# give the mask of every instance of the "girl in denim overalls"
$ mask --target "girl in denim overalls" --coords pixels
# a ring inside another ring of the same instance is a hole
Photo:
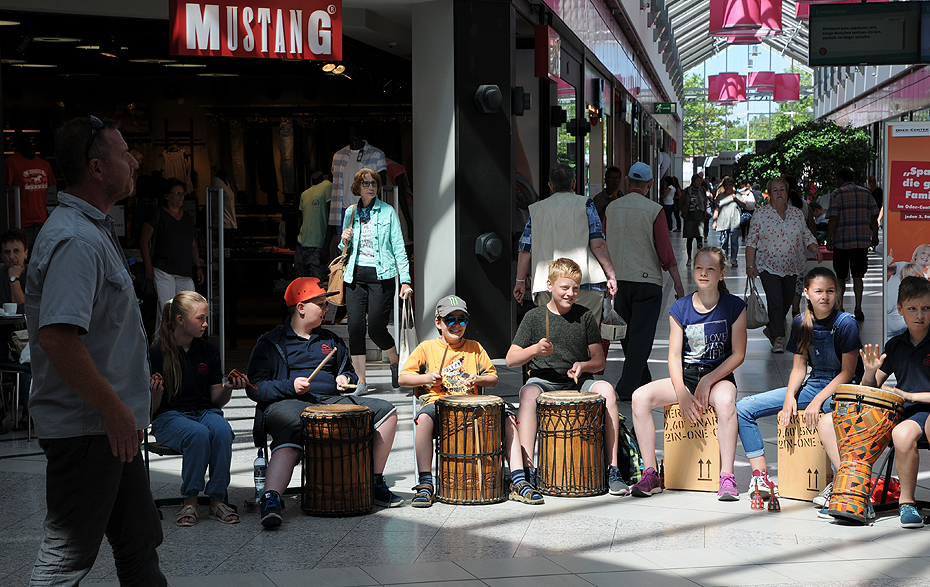
[[[768,498],[774,485],[768,478],[762,437],[757,424],[757,418],[777,414],[781,409],[780,425],[787,425],[800,408],[804,409],[802,419],[809,429],[816,429],[835,470],[841,465],[832,419],[832,396],[839,385],[852,382],[857,373],[861,343],[857,324],[853,315],[836,309],[837,285],[835,274],[827,268],[817,267],[807,273],[804,284],[804,296],[807,302],[805,312],[794,320],[787,349],[795,355],[788,386],[744,398],[736,404],[740,438],[753,471],[749,487],[750,494],[758,487],[761,497]],[[814,506],[823,507],[828,502],[832,487],[831,482],[814,501]],[[808,363],[812,368],[806,379]]]

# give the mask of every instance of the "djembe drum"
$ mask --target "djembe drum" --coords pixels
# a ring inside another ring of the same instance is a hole
[[[368,407],[352,404],[337,404],[333,405],[309,405],[300,416],[304,451],[303,455],[301,509],[308,514],[322,516],[346,516],[367,513],[373,508],[373,461],[372,457],[373,437],[373,413]]]
[[[507,501],[503,475],[503,448],[502,439],[504,404],[500,397],[489,395],[469,395],[442,396],[436,402],[438,437],[436,444],[437,476],[436,498],[439,502],[461,505],[489,504]]]
[[[604,455],[605,445],[605,398],[598,393],[574,391],[543,392],[537,399],[537,419],[539,460],[538,465],[538,489],[542,494],[565,497],[578,497],[604,494],[607,490]]]
[[[833,418],[841,461],[841,465],[834,478],[833,492],[827,512],[836,519],[863,524],[867,522],[867,508],[870,491],[872,466],[890,442],[892,430],[899,420],[903,410],[904,398],[892,392],[863,386],[846,384],[838,386],[834,397],[835,403]]]

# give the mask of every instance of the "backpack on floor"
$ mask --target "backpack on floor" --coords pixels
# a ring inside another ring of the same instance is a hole
[[[634,432],[630,431],[625,424],[626,418],[620,413],[619,418],[618,468],[625,483],[630,486],[638,482],[641,478],[644,467],[637,439]]]

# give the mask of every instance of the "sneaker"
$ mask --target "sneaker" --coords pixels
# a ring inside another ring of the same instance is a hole
[[[609,494],[614,495],[621,496],[626,494],[629,490],[628,485],[623,480],[617,466],[609,466],[608,476]]]
[[[738,260],[734,259],[732,262],[732,267],[736,268],[740,265],[738,265]]]
[[[813,500],[814,507],[823,508],[828,509],[830,504],[830,498],[832,494],[833,488],[833,482],[830,482]]]
[[[690,256],[689,256],[688,260],[687,258],[686,266],[690,267],[692,264],[692,260]]]
[[[750,496],[754,495],[757,487],[760,495],[763,499],[769,499],[770,496],[775,484],[768,478],[767,471],[754,470],[748,487],[748,491]]]
[[[833,516],[828,513],[829,507],[824,507],[819,510],[817,514],[817,517],[823,519],[832,520]]]
[[[862,322],[865,320],[865,316],[861,310],[857,310],[854,314],[855,320],[858,322]]]
[[[399,364],[391,364],[390,366],[392,387],[397,390],[400,387],[398,377],[398,370]]]
[[[365,384],[360,383],[353,392],[348,395],[357,396],[363,396],[369,394],[372,390]]]
[[[717,492],[719,501],[739,501],[738,486],[734,476],[729,473],[721,473]]]
[[[280,494],[275,491],[267,491],[262,495],[261,502],[261,524],[266,528],[274,528],[280,526],[282,522],[282,514],[284,507]]]
[[[877,516],[873,506],[870,497],[867,503],[866,514],[866,520],[869,521],[876,520]]]
[[[774,340],[771,353],[776,354],[781,354],[785,352],[784,341],[784,337],[776,337]]]
[[[899,505],[900,526],[904,528],[920,528],[924,526],[923,520],[916,508],[915,504],[907,503],[903,503]]]
[[[374,502],[377,506],[392,508],[401,506],[405,502],[402,498],[392,493],[385,482],[374,487]]]
[[[642,479],[637,483],[633,485],[630,491],[633,496],[638,497],[649,497],[654,494],[662,492],[661,482],[656,470],[649,466],[643,473]]]

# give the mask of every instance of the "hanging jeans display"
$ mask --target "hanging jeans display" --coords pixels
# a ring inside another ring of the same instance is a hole
[[[280,122],[279,133],[280,165],[284,194],[297,194],[295,171],[295,163],[294,124],[292,120],[285,119]]]

